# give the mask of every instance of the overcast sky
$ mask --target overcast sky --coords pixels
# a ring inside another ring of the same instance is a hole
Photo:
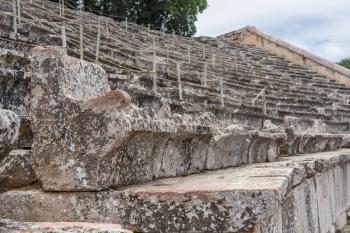
[[[205,12],[199,16],[197,24],[197,35],[215,36],[241,28],[247,25],[255,26],[259,29],[273,36],[281,39],[328,59],[333,62],[338,62],[341,58],[350,57],[350,0],[208,0],[209,6]]]

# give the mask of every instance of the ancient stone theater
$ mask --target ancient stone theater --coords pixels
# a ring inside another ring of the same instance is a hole
[[[232,233],[331,233],[350,232],[347,222],[350,205],[350,104],[350,71],[285,42],[266,34],[251,26],[216,37],[186,38],[130,23],[63,6],[47,0],[0,0],[0,233],[53,233],[119,233],[123,232],[172,233],[205,233],[209,232]]]

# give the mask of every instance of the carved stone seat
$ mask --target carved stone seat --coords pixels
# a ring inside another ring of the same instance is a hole
[[[29,113],[31,120],[34,137],[33,152],[33,166],[38,178],[46,190],[99,190],[110,186],[110,172],[112,160],[115,149],[121,142],[124,134],[117,112],[126,111],[131,99],[127,93],[120,91],[111,91],[104,71],[100,66],[79,60],[65,55],[64,51],[54,47],[37,47],[32,50],[33,73],[31,83],[31,104]]]
[[[101,67],[64,55],[62,50],[50,47],[33,49],[33,75],[31,83],[31,101],[30,114],[34,136],[33,155],[34,169],[45,190],[63,191],[68,190],[98,190],[113,186],[127,185],[160,178],[182,176],[200,172],[206,169],[217,169],[251,163],[275,161],[278,155],[278,149],[285,137],[284,133],[261,132],[252,128],[239,126],[227,127],[219,122],[211,124],[206,123],[206,112],[195,115],[183,115],[175,114],[163,109],[156,110],[151,107],[142,109],[130,104],[130,97],[123,91],[110,91],[106,75]]]
[[[341,147],[342,142],[343,138],[343,134],[338,134],[330,130],[329,126],[319,119],[315,119],[299,118],[290,116],[286,116],[284,119],[285,129],[288,136],[286,143],[283,147],[283,152],[289,155],[320,152],[325,151],[335,150]]]

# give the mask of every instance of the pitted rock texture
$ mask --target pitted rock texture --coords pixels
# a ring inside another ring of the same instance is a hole
[[[12,150],[7,157],[3,159],[0,163],[0,193],[14,188],[18,188],[30,185],[36,181],[35,175],[32,168],[32,164],[31,151],[29,150]]]
[[[264,132],[237,125],[224,128],[221,124],[207,125],[213,120],[209,113],[197,116],[183,115],[171,117],[167,110],[166,106],[157,111],[148,108],[140,109],[131,104],[131,99],[128,94],[122,91],[110,91],[105,72],[101,67],[66,56],[57,48],[34,48],[33,53],[33,75],[31,83],[32,92],[30,114],[34,136],[33,153],[33,166],[37,176],[45,190],[58,191],[100,190],[113,186],[119,186],[143,182],[158,178],[188,175],[207,169],[217,169],[249,163],[275,161],[278,155],[278,148],[285,138],[285,134]],[[162,114],[168,115],[161,119]],[[201,122],[206,125],[196,125]]]
[[[33,152],[33,166],[37,176],[45,190],[73,191],[82,190],[100,190],[110,186],[111,164],[115,148],[121,143],[124,133],[116,113],[127,107],[130,103],[130,97],[122,91],[110,91],[105,72],[100,66],[82,61],[65,55],[62,50],[52,47],[45,48],[37,47],[32,50],[33,75],[31,83],[31,100],[30,115],[34,137]]]
[[[344,226],[343,216],[350,206],[350,199],[348,195],[350,188],[350,150],[340,150],[338,151],[286,157],[277,162],[249,165],[237,168],[224,169],[180,178],[163,179],[118,190],[109,190],[97,192],[45,192],[36,186],[8,191],[0,195],[0,218],[11,219],[22,222],[63,222],[68,221],[122,224],[125,228],[138,232],[234,232],[272,233],[291,232],[295,233],[306,232],[328,233],[336,224],[340,230]]]
[[[8,110],[0,109],[0,161],[5,158],[10,150],[15,147],[16,144],[19,136],[20,120],[20,119],[17,114],[13,112]]]
[[[346,134],[343,136],[342,147],[343,148],[350,148],[350,134]]]
[[[293,157],[289,157],[280,162],[258,165],[249,165],[245,167],[218,171],[182,178],[164,179],[144,185],[131,187],[122,191],[120,196],[122,209],[121,215],[122,225],[126,228],[134,231],[149,232],[267,232],[275,233],[286,232],[315,232],[326,233],[333,229],[334,225],[350,206],[350,199],[347,194],[349,191],[350,151],[340,151]]]
[[[28,102],[30,91],[29,87],[31,70],[30,65],[30,59],[25,57],[21,54],[15,50],[4,50],[0,49],[0,108],[7,109],[13,111],[20,116],[28,116]]]
[[[133,233],[130,231],[121,229],[120,225],[114,224],[97,224],[89,223],[67,222],[56,223],[52,222],[17,222],[6,219],[0,219],[0,233]]]
[[[298,118],[290,116],[286,116],[284,120],[285,128],[288,137],[286,142],[282,149],[282,153],[290,155],[309,153],[313,153],[325,151],[335,150],[342,147],[342,143],[344,135],[342,134],[334,134],[328,125],[321,120],[320,119],[316,120],[312,119]]]
[[[31,123],[29,117],[21,117],[21,121],[19,131],[18,146],[16,147],[23,148],[27,148],[27,149],[31,148],[33,141],[33,135],[31,127]]]
[[[125,124],[130,126],[135,130],[128,133],[123,143],[117,152],[114,162],[115,171],[114,176],[114,186],[126,185],[130,184],[141,183],[152,180],[162,178],[183,176],[201,172],[205,170],[214,170],[224,168],[237,166],[250,163],[270,162],[276,160],[278,155],[279,147],[284,141],[286,135],[280,134],[263,133],[256,130],[240,129],[224,129],[220,131],[214,128],[196,128],[191,125],[170,124],[166,122],[150,122],[149,120],[145,126],[145,121],[132,121]]]

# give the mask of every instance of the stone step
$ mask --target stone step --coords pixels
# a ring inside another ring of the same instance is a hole
[[[310,229],[306,232],[315,232],[326,233],[335,228],[342,229],[341,223],[345,224],[343,220],[350,205],[350,199],[347,194],[350,190],[350,149],[343,149],[337,151],[282,158],[278,162],[251,165],[235,168],[204,172],[200,174],[184,177],[158,180],[117,190],[108,190],[97,192],[44,192],[37,185],[29,188],[13,190],[0,194],[0,218],[11,219],[22,222],[81,222],[121,224],[123,228],[139,232],[250,232],[257,233],[304,232],[303,229]]]
[[[17,222],[9,220],[4,219],[0,219],[0,233],[133,233],[130,231],[122,229],[120,225],[116,224],[91,223],[69,222]]]

